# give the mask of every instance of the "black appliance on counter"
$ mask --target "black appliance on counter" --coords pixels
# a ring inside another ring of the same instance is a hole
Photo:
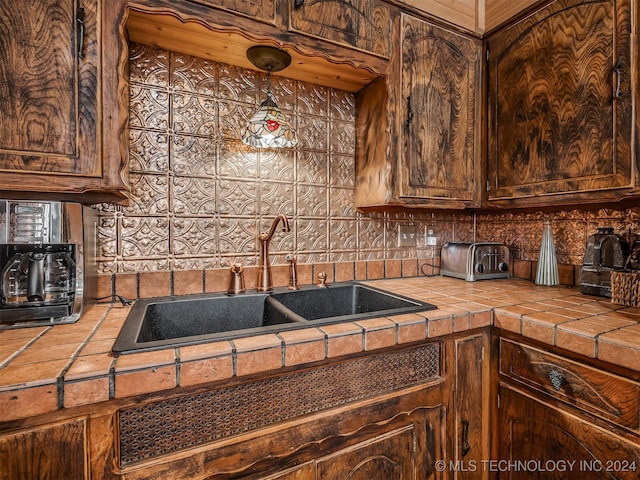
[[[611,291],[610,276],[612,271],[625,269],[625,265],[629,252],[629,244],[622,236],[615,234],[612,227],[598,228],[598,232],[590,236],[587,242],[582,266],[579,273],[579,283],[581,293],[606,297],[611,297]]]
[[[0,329],[67,323],[78,321],[83,310],[95,302],[96,277],[95,250],[97,217],[93,209],[76,203],[39,201],[0,200]]]

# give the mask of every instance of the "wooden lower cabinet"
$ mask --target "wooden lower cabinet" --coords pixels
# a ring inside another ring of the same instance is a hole
[[[119,410],[115,428],[119,433],[120,450],[115,478],[142,479],[169,478],[173,479],[324,480],[425,480],[446,478],[436,468],[436,461],[445,459],[449,448],[447,396],[440,359],[441,348],[424,356],[423,346],[342,360],[310,369],[250,382],[238,383],[209,392],[191,394]],[[219,439],[194,448],[182,449],[168,455],[159,449],[157,455],[150,456],[146,450],[136,451],[140,439],[152,440],[158,444],[181,442],[191,431],[170,440],[170,435],[203,411],[209,411],[207,419],[197,422],[206,430],[208,423],[217,425],[212,431]],[[395,390],[392,385],[404,377],[411,384],[411,378],[424,377],[420,382]],[[311,412],[301,416],[291,413],[289,421],[277,421],[281,416],[303,407]],[[169,420],[181,414],[180,423],[163,431],[165,412]],[[229,437],[223,438],[227,425],[222,417],[232,418]],[[331,385],[319,384],[317,380],[325,374],[330,375]],[[280,398],[266,398],[269,390],[277,397],[282,392],[289,392]],[[292,390],[287,383],[290,376],[297,387]],[[213,404],[222,406],[219,411],[209,410]],[[424,364],[435,361],[434,370]],[[191,413],[192,399],[198,410]],[[366,393],[380,389],[378,396]],[[323,404],[335,406],[329,408],[315,407]],[[354,401],[342,399],[365,397]],[[288,396],[296,399],[288,404]],[[361,391],[363,381],[367,389]],[[246,401],[245,392],[251,393]]]
[[[47,479],[81,480],[88,478],[86,418],[78,418],[66,421],[43,425],[0,434],[0,480],[24,480]]]
[[[487,466],[501,479],[555,479],[559,478],[602,479],[640,479],[640,429],[639,418],[640,384],[636,373],[599,362],[581,359],[570,353],[507,334],[496,342],[499,347],[497,407],[492,413],[495,417],[492,464]]]
[[[484,472],[461,472],[455,466],[456,462],[476,461],[488,456],[488,363],[485,358],[489,329],[472,333],[457,334],[430,341],[337,358],[313,364],[195,387],[171,390],[53,412],[36,418],[0,423],[0,480],[15,480],[43,478],[111,480],[189,479],[306,480],[399,480],[486,479]]]
[[[502,386],[500,390],[500,443],[499,460],[495,460],[492,466],[501,479],[536,479],[578,478],[587,480],[594,479],[637,479],[640,475],[640,448],[639,439],[631,440],[612,429],[604,428],[524,393]]]
[[[308,463],[294,467],[294,468],[283,472],[279,472],[273,475],[264,478],[264,480],[315,480],[315,466],[313,462]]]
[[[339,479],[368,480],[377,478],[384,479],[392,478],[409,479],[414,477],[413,472],[412,457],[414,452],[413,443],[416,437],[413,425],[406,426],[358,444],[351,448],[341,450],[330,456],[317,460],[317,476],[318,480],[324,479],[329,480]]]
[[[452,409],[454,422],[451,429],[454,439],[452,464],[445,465],[455,479],[460,480],[483,479],[488,478],[488,472],[482,468],[482,461],[489,458],[489,383],[490,374],[489,367],[489,339],[487,334],[483,333],[472,335],[456,339],[453,343],[455,354],[453,398],[453,405]]]

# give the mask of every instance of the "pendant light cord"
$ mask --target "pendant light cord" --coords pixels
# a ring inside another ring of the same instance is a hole
[[[267,68],[266,79],[267,93],[266,91],[267,97],[268,99],[272,100],[271,86],[271,82],[270,79],[272,66],[268,64]]]

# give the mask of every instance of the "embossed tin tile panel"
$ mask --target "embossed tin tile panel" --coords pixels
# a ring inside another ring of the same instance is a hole
[[[265,97],[265,74],[140,44],[130,45],[130,180],[132,187],[130,206],[99,205],[99,272],[106,273],[222,267],[238,260],[248,266],[258,263],[257,235],[281,212],[289,216],[292,232],[285,237],[277,232],[272,248],[274,262],[282,260],[280,254],[293,253],[299,263],[438,256],[443,242],[500,241],[511,247],[514,258],[536,261],[539,255],[543,212],[490,213],[476,214],[468,212],[357,212],[354,206],[355,180],[355,96],[351,93],[300,82],[278,76],[273,79],[274,98],[298,131],[300,144],[294,149],[256,151],[238,141],[243,124]],[[604,209],[587,211],[571,210],[555,212],[552,224],[558,262],[580,266],[587,238],[601,226],[612,226],[617,233],[640,232],[640,208],[621,210]],[[416,224],[417,248],[398,248],[397,231],[399,224]],[[434,228],[439,242],[436,248],[426,246],[426,230]]]
[[[440,375],[440,343],[433,343],[418,348],[364,357],[237,385],[122,409],[118,413],[118,424],[121,467],[232,436],[294,418],[428,382],[437,380]]]

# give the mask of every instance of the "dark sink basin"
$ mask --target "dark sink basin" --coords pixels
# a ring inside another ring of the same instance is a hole
[[[279,324],[301,321],[306,321],[291,312],[284,312],[265,304],[266,292],[234,296],[218,295],[206,295],[158,298],[138,301],[131,310],[112,349],[116,353],[128,351],[154,348],[179,344],[200,343],[224,336],[227,332],[242,331],[250,334],[269,331]]]
[[[125,353],[192,344],[304,327],[321,324],[434,309],[435,306],[356,283],[342,283],[323,288],[315,286],[309,286],[297,291],[278,289],[269,293],[251,293],[232,296],[217,294],[156,298],[137,301],[130,312],[112,348],[113,353]]]
[[[275,293],[266,299],[267,303],[275,306],[278,304],[307,320],[336,321],[360,319],[391,315],[414,311],[435,309],[435,306],[355,283],[335,284],[325,288],[318,287],[291,292]]]

